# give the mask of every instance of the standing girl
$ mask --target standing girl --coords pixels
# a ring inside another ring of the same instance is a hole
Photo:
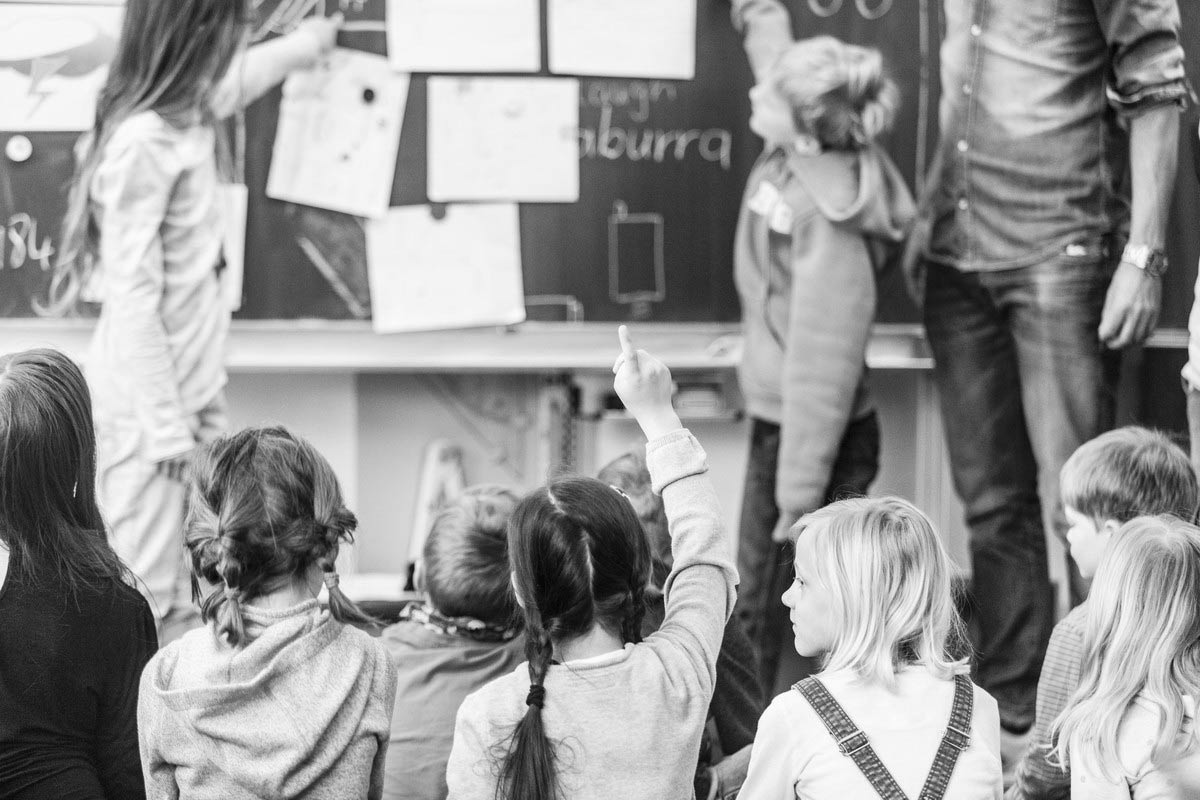
[[[629,501],[615,488],[589,478],[562,478],[528,495],[518,506],[509,525],[509,557],[514,589],[525,623],[528,663],[467,697],[460,708],[447,773],[450,800],[597,800],[617,797],[650,800],[692,799],[697,754],[714,686],[715,667],[726,619],[733,609],[736,581],[703,451],[672,410],[670,371],[645,351],[635,352],[622,326],[622,353],[614,367],[616,391],[648,437],[647,460],[654,490],[662,494],[672,537],[674,564],[664,586],[667,613],[658,631],[641,640],[641,624],[651,572],[650,544]]]
[[[341,542],[349,541],[357,519],[344,505],[333,469],[311,445],[280,428],[247,429],[207,446],[197,460],[187,522],[187,545],[191,555],[194,589],[199,596],[199,578],[213,588],[203,599],[201,615],[210,627],[193,630],[160,651],[147,667],[141,681],[138,721],[142,759],[149,798],[381,798],[396,675],[383,644],[345,622],[370,622],[341,591],[334,565]],[[329,589],[329,611],[323,610],[316,598],[323,583]]]
[[[738,376],[753,424],[739,540],[739,568],[743,582],[738,612],[760,649],[764,688],[771,695],[786,627],[778,597],[790,581],[787,546],[789,529],[801,515],[842,497],[864,495],[878,471],[880,428],[866,388],[866,349],[876,309],[876,281],[904,237],[915,213],[912,198],[895,166],[875,140],[892,126],[899,98],[895,83],[885,75],[879,51],[846,44],[829,36],[793,41],[788,12],[779,0],[733,0],[734,23],[745,35],[745,47],[757,82],[750,92],[752,130],[764,139],[765,148],[749,176],[735,240],[734,271],[742,308],[745,350]]]
[[[1200,695],[1200,528],[1166,515],[1133,519],[1119,529],[1100,560],[1088,600],[1084,628],[1083,672],[1079,687],[1055,724],[1057,754],[1071,769],[1071,797],[1077,800],[1182,800],[1195,797],[1200,783],[1200,745],[1195,727],[1196,702]]]
[[[794,582],[782,598],[790,612],[795,648],[801,656],[823,658],[822,671],[775,698],[760,720],[741,800],[832,800],[878,796],[887,800],[919,797],[923,800],[999,800],[1002,790],[997,703],[968,679],[968,663],[950,653],[962,646],[961,624],[953,603],[949,560],[928,519],[912,505],[897,498],[843,500],[803,517],[796,527]]]
[[[226,425],[224,350],[230,313],[221,300],[218,276],[223,225],[218,186],[216,122],[277,84],[290,70],[314,64],[334,43],[338,20],[310,20],[290,35],[242,52],[248,34],[249,0],[128,0],[117,51],[98,101],[94,129],[81,140],[81,157],[64,226],[62,256],[51,289],[51,308],[61,313],[70,310],[85,288],[103,301],[88,358],[88,375],[94,400],[99,443],[99,498],[116,549],[143,582],[157,620],[195,617],[188,603],[181,543],[186,468],[199,441],[210,439]]]
[[[0,797],[4,800],[99,800],[138,799],[146,795],[138,757],[136,717],[138,683],[143,668],[156,649],[154,622],[146,601],[132,586],[132,577],[109,545],[95,497],[95,440],[90,399],[83,375],[71,360],[54,350],[34,350],[0,357],[0,547],[8,551],[7,575],[0,566]]]

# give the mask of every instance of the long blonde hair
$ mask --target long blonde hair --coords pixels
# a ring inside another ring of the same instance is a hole
[[[1139,694],[1160,711],[1158,732],[1150,758],[1155,763],[1167,762],[1183,753],[1178,737],[1185,714],[1184,695],[1200,694],[1200,528],[1168,515],[1137,517],[1121,526],[1101,558],[1088,601],[1084,626],[1083,673],[1079,687],[1051,728],[1058,760],[1114,780],[1113,765],[1119,764],[1116,745],[1119,724],[1127,708]]]
[[[90,202],[90,189],[105,147],[122,120],[144,111],[155,111],[171,124],[181,126],[209,120],[207,108],[211,94],[226,73],[244,39],[249,23],[249,0],[126,0],[121,34],[105,85],[99,94],[93,128],[83,136],[77,148],[78,163],[69,196],[58,253],[46,303],[35,300],[33,309],[41,316],[61,316],[73,311],[97,259],[99,236]]]
[[[938,678],[949,679],[968,670],[967,659],[952,655],[965,647],[962,623],[954,604],[950,559],[927,517],[911,503],[896,497],[844,499],[804,516],[793,529],[793,536],[810,540],[814,559],[813,578],[831,593],[835,638],[826,655],[825,669],[850,669],[864,679],[894,688],[899,669],[910,664],[922,665]]]

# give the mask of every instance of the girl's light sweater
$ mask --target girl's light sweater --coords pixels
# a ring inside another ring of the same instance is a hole
[[[593,658],[551,666],[545,680],[544,727],[555,747],[562,796],[577,800],[639,799],[667,800],[692,798],[698,749],[715,681],[715,666],[726,621],[734,606],[737,575],[730,558],[715,492],[708,477],[704,451],[685,429],[656,438],[647,445],[647,460],[655,491],[662,494],[671,531],[674,567],[666,583],[666,616],[660,629],[639,644]],[[516,723],[524,716],[530,679],[525,665],[467,697],[459,711],[447,775],[450,800],[493,800],[497,783],[497,752],[503,752]]]
[[[1154,704],[1138,695],[1124,713],[1118,728],[1117,739],[1117,753],[1124,776],[1116,781],[1088,771],[1075,761],[1071,763],[1071,797],[1076,800],[1187,800],[1200,796],[1200,741],[1195,737],[1195,700],[1189,696],[1184,697],[1186,714],[1178,737],[1189,742],[1189,748],[1182,757],[1167,764],[1155,764],[1150,758],[1161,724],[1161,714]]]
[[[820,679],[856,725],[866,734],[872,747],[907,796],[915,799],[919,795],[949,721],[955,683],[937,678],[921,666],[902,669],[895,692],[878,685],[865,685],[846,669],[821,673]],[[828,800],[832,798],[866,798],[878,796],[854,762],[839,751],[835,741],[809,703],[796,690],[790,690],[776,697],[760,719],[747,778],[739,796],[740,800]],[[945,800],[999,800],[1002,795],[998,709],[995,699],[976,686],[969,746],[961,752],[944,796]]]

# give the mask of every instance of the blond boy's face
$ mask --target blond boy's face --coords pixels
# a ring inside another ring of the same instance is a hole
[[[1117,527],[1115,521],[1106,521],[1098,526],[1090,516],[1081,513],[1070,505],[1064,505],[1064,510],[1068,525],[1067,536],[1071,556],[1075,561],[1082,576],[1089,579],[1094,576],[1101,558],[1111,539],[1112,534]]]

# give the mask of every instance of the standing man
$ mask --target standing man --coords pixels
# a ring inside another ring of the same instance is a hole
[[[1011,734],[1023,734],[1033,722],[1037,682],[1054,615],[1044,530],[1065,533],[1057,483],[1059,468],[1077,446],[1112,426],[1120,349],[1144,341],[1156,324],[1160,303],[1164,232],[1177,162],[1178,112],[1187,99],[1177,0],[946,0],[946,33],[941,52],[941,140],[909,258],[936,364],[935,372],[956,489],[964,503],[970,532],[979,641],[978,681],[999,703],[1002,727]],[[1076,578],[1071,587],[1076,602],[1085,590]]]

